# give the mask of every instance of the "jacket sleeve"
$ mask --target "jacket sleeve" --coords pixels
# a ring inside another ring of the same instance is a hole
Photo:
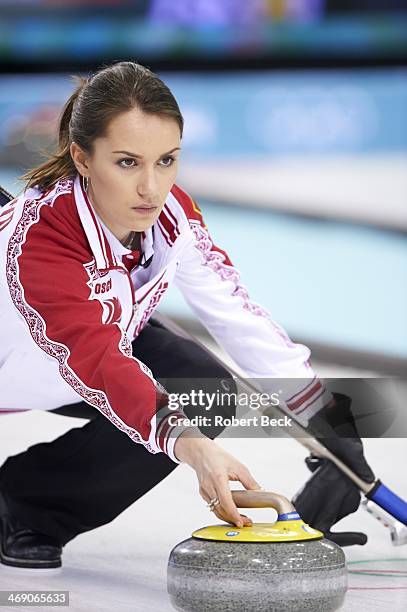
[[[241,283],[240,275],[225,251],[215,245],[205,224],[199,206],[184,192],[178,187],[174,194],[182,204],[193,237],[183,252],[177,271],[175,282],[187,302],[216,341],[223,347],[246,374],[257,381],[264,390],[275,389],[276,381],[267,380],[277,378],[281,380],[282,391],[280,395],[292,416],[301,415],[300,421],[306,424],[308,418],[331,400],[330,394],[315,374],[310,363],[310,350],[304,345],[292,342],[287,334],[266,309],[251,300],[247,290]]]
[[[176,439],[185,428],[173,418],[184,414],[167,408],[167,393],[154,378],[146,365],[132,356],[131,344],[118,324],[102,324],[102,305],[96,300],[89,300],[90,290],[87,284],[89,278],[82,264],[83,258],[79,256],[81,245],[61,232],[57,239],[48,236],[45,224],[38,223],[30,226],[17,261],[16,277],[9,279],[10,283],[15,282],[20,291],[10,289],[14,303],[27,324],[34,341],[50,358],[58,361],[59,375],[78,393],[78,401],[84,400],[95,407],[119,429],[126,433],[134,442],[142,443],[150,453],[166,452],[174,462],[178,462],[173,451]]]

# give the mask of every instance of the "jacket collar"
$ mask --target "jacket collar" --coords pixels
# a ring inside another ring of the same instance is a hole
[[[96,212],[89,199],[84,189],[83,183],[79,174],[75,177],[74,186],[74,194],[79,216],[84,229],[96,262],[97,269],[106,269],[113,266],[122,265],[122,257],[132,252],[124,246],[102,221]],[[154,237],[154,232],[153,228],[149,228],[146,232],[142,232],[141,248],[142,252],[142,258],[141,263],[145,263],[154,253],[153,245]]]
[[[132,251],[124,246],[99,217],[98,218],[111,248],[118,261],[121,262],[123,256],[131,254]],[[153,244],[153,235],[154,233],[153,226],[146,231],[141,233],[141,258],[140,263],[141,265],[147,262],[154,253]]]
[[[85,192],[80,175],[77,175],[74,181],[74,195],[79,216],[94,256],[97,268],[102,270],[116,265],[113,254],[100,222]]]

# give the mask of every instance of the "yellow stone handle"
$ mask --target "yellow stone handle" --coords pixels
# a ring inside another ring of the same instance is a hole
[[[295,508],[289,500],[283,496],[273,492],[252,490],[234,490],[236,491],[231,491],[234,502],[238,508],[263,508],[270,507],[275,509],[279,515],[292,512],[296,512]]]

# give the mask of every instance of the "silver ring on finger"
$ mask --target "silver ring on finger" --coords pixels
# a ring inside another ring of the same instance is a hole
[[[207,506],[210,510],[211,511],[213,511],[216,506],[220,503],[219,499],[217,497],[212,499],[211,499]]]

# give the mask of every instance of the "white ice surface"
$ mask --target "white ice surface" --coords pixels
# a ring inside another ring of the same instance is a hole
[[[215,522],[198,493],[194,473],[190,468],[181,465],[163,482],[109,524],[80,536],[67,545],[64,550],[62,570],[56,574],[14,569],[0,566],[0,589],[37,590],[70,590],[70,610],[77,612],[94,611],[130,610],[144,612],[168,612],[172,609],[168,601],[166,591],[166,566],[169,553],[173,546],[190,535],[195,528]],[[246,463],[263,487],[291,496],[302,484],[308,476],[303,461],[305,450],[292,439],[221,439],[219,443]],[[0,416],[0,464],[8,455],[17,453],[36,442],[50,440],[72,427],[80,425],[86,421],[37,412]],[[343,610],[363,612],[382,610],[402,611],[407,609],[407,586],[405,578],[373,577],[350,574],[349,589]],[[407,452],[405,439],[365,440],[366,452],[373,467],[387,485],[394,488],[400,495],[407,496],[407,486],[405,475]],[[352,547],[345,550],[349,560],[375,559],[379,560],[407,558],[406,546],[398,548],[392,546],[386,529],[360,508],[356,514],[343,520],[341,527],[351,530],[365,530],[370,537],[366,547]],[[257,510],[249,513],[257,521],[266,521],[267,510]],[[383,561],[385,568],[406,569],[405,564],[393,565]],[[33,610],[21,606],[20,610]]]

